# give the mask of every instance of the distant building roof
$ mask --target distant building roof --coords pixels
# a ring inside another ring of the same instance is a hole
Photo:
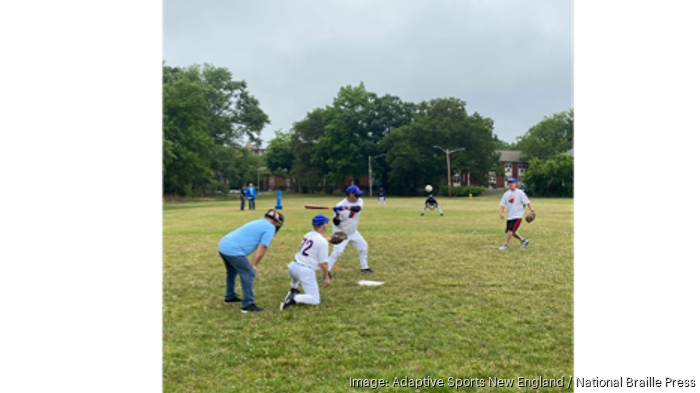
[[[252,142],[247,142],[246,146],[250,152],[251,151],[254,154],[260,156],[265,153],[266,153],[268,149],[259,147],[260,146],[254,146],[250,143]]]
[[[521,151],[515,150],[496,150],[496,152],[500,154],[499,162],[522,162],[521,159]]]

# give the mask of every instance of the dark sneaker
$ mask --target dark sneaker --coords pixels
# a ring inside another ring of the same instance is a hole
[[[290,292],[292,292],[292,294],[296,295],[301,293],[299,289],[297,288],[292,288],[291,287]]]
[[[224,304],[231,304],[239,302],[243,302],[241,301],[243,300],[234,295],[234,297],[230,299],[226,299],[224,300]]]
[[[288,291],[285,295],[285,297],[283,301],[280,305],[280,311],[281,311],[290,306],[296,303],[294,299],[295,294],[291,291]]]
[[[241,308],[241,312],[243,313],[254,312],[261,312],[265,310],[261,308],[260,308],[253,303],[249,306],[244,308]]]
[[[372,269],[368,268],[366,269],[361,269],[361,273],[367,274],[371,273],[375,273],[374,272]]]

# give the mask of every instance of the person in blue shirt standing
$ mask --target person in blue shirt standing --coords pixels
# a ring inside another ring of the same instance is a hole
[[[248,198],[249,204],[249,210],[255,210],[255,199],[257,192],[255,188],[252,183],[250,183],[248,188],[246,191],[246,197]]]
[[[284,224],[284,215],[273,209],[269,209],[262,218],[249,222],[224,236],[218,244],[218,251],[224,263],[226,270],[226,289],[224,303],[229,304],[241,302],[241,309],[243,313],[264,311],[254,303],[254,280],[259,271],[258,266],[274,236]],[[240,276],[243,299],[239,298],[235,290],[235,277]],[[248,259],[248,256],[254,253],[252,264]]]

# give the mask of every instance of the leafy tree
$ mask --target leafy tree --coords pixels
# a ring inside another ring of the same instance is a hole
[[[267,116],[259,107],[259,101],[246,90],[247,86],[245,81],[233,81],[231,73],[228,69],[205,63],[204,65],[194,65],[184,68],[174,68],[170,70],[164,80],[183,78],[200,83],[204,90],[206,101],[206,120],[209,134],[217,144],[240,145],[240,140],[246,137],[255,144],[260,144],[260,133],[269,120]]]
[[[283,133],[281,130],[275,131],[275,137],[269,143],[267,152],[263,157],[267,167],[275,176],[284,177],[288,176],[293,166],[295,157],[292,149],[291,136],[291,132],[287,133]]]
[[[371,143],[367,145],[365,151],[366,157],[374,157],[387,152],[380,145],[381,140],[389,133],[392,128],[396,128],[412,123],[417,110],[417,105],[410,102],[404,102],[398,97],[387,94],[381,97],[372,97],[374,100],[374,106],[370,108],[368,115],[368,138]],[[384,185],[388,184],[388,173],[389,166],[385,159],[373,160],[373,178],[376,176],[380,177],[380,184]],[[368,172],[368,168],[363,165],[363,170]],[[363,162],[368,162],[362,157]]]
[[[360,83],[357,87],[347,86],[341,88],[332,105],[322,110],[324,131],[314,149],[312,162],[322,162],[326,164],[330,180],[337,184],[342,183],[346,175],[350,175],[357,181],[368,173],[368,157],[376,156],[384,153],[379,143],[392,127],[399,127],[409,123],[413,120],[416,105],[409,103],[405,103],[395,96],[387,95],[380,97],[376,94],[366,90],[364,84]],[[380,160],[373,169],[386,179],[385,167]]]
[[[535,196],[550,196],[573,197],[573,187],[574,157],[568,154],[563,153],[557,155],[551,159],[542,159],[534,158],[529,161],[528,170],[525,175],[523,181],[530,193]]]
[[[228,186],[228,189],[238,188],[241,184],[243,173],[238,157],[242,154],[241,150],[245,150],[233,146],[219,145],[215,145],[212,152],[211,165],[217,181]]]
[[[332,182],[342,184],[345,176],[349,175],[358,180],[363,174],[363,155],[365,159],[376,147],[369,132],[368,115],[374,105],[375,95],[366,91],[363,83],[357,87],[347,86],[341,88],[331,107],[327,107],[324,113],[324,132],[314,149],[313,159],[317,162],[323,159],[328,167],[328,175]]]
[[[229,70],[208,64],[185,67],[170,67],[163,64],[163,161],[164,193],[174,193],[182,195],[189,195],[211,191],[213,185],[241,178],[245,173],[233,163],[244,153],[237,153],[243,138],[259,143],[260,132],[269,121],[268,116],[259,108],[259,103],[246,89],[246,81],[234,81]]]
[[[533,158],[544,159],[549,159],[560,153],[563,153],[571,149],[573,141],[574,123],[574,112],[571,108],[570,110],[556,113],[551,116],[545,118],[537,124],[529,129],[523,136],[517,138],[517,149],[522,151],[524,159],[529,160]]]
[[[167,169],[176,157],[173,151],[173,144],[170,140],[166,139],[165,132],[163,135],[163,150],[162,154],[163,158],[163,175],[165,176]]]
[[[245,185],[252,183],[258,187],[257,181],[259,175],[258,168],[262,168],[265,167],[265,162],[263,158],[251,152],[245,148],[237,149],[236,162],[237,167],[240,168],[241,174],[240,178],[241,180],[241,185]]]
[[[316,185],[322,183],[327,172],[327,166],[325,162],[327,155],[322,151],[316,151],[315,147],[319,140],[324,134],[324,130],[323,117],[324,109],[318,108],[307,114],[304,119],[294,124],[291,131],[290,140],[290,146],[294,156],[294,160],[291,171],[291,175],[296,181],[297,191],[307,193],[316,189]]]
[[[476,113],[471,116],[467,114],[464,101],[454,98],[441,98],[419,103],[414,122],[391,130],[379,146],[389,152],[387,159],[391,169],[388,179],[391,193],[404,194],[420,184],[438,184],[447,182],[446,173],[447,169],[446,154],[437,148],[454,150],[460,148],[466,149],[450,155],[451,169],[460,173],[469,172],[472,178],[486,181],[489,171],[494,166],[496,158],[494,152],[493,121]]]
[[[516,143],[508,143],[499,139],[497,135],[494,135],[494,146],[496,150],[517,150],[517,148]]]
[[[165,193],[175,193],[181,195],[192,195],[194,191],[206,187],[211,180],[210,157],[214,142],[208,134],[205,118],[206,99],[201,85],[184,79],[180,79],[163,87],[163,129],[164,171],[163,188]]]

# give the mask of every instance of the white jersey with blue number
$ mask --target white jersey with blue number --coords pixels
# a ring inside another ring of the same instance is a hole
[[[303,238],[299,249],[295,256],[295,260],[299,263],[315,270],[319,270],[319,263],[328,262],[329,254],[329,248],[327,240],[319,233],[315,231],[310,231]]]

